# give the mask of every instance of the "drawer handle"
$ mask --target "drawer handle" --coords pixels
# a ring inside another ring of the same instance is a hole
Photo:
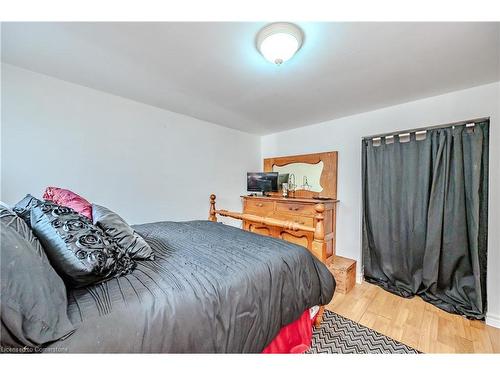
[[[298,211],[300,209],[297,207],[289,207],[289,211],[290,210]]]
[[[305,223],[306,222],[296,220],[295,222],[301,225],[304,225]]]
[[[263,207],[263,204],[261,203],[255,204],[259,207]]]

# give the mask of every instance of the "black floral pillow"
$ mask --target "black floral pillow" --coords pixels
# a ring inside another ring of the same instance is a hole
[[[81,287],[103,281],[115,276],[127,274],[134,269],[135,263],[115,241],[107,236],[101,229],[96,226],[86,217],[69,208],[46,201],[40,201],[29,209],[32,229],[41,242],[52,265],[64,279],[74,287]]]

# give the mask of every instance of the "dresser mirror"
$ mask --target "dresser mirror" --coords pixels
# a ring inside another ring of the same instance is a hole
[[[320,153],[268,158],[264,159],[264,172],[278,172],[283,175],[289,174],[289,180],[295,187],[293,197],[298,198],[325,198],[336,199],[337,193],[337,152]],[[270,193],[273,195],[280,195],[280,193]]]
[[[316,164],[310,164],[301,162],[293,163],[281,166],[277,165],[273,165],[273,172],[277,172],[280,174],[288,174],[288,182],[295,186],[295,190],[307,190],[320,193],[323,189],[320,180],[324,165],[323,160]]]

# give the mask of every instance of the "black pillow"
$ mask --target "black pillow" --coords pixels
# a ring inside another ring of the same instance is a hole
[[[13,207],[13,211],[20,217],[29,225],[27,226],[31,226],[30,221],[30,212],[31,208],[43,202],[36,198],[29,194],[28,194]]]
[[[67,315],[67,298],[65,286],[63,282],[44,257],[40,256],[29,241],[16,231],[14,227],[3,220],[0,223],[1,234],[0,249],[1,300],[0,304],[1,325],[0,329],[1,345],[17,347],[30,346],[30,347],[41,346],[65,337],[73,332],[74,328]]]
[[[110,238],[99,228],[92,224],[88,218],[67,207],[57,205],[51,202],[45,201],[32,207],[30,211],[32,229],[42,244],[49,259],[54,267],[64,279],[74,287],[82,287],[109,279],[109,278],[126,274],[132,271],[136,263]]]
[[[122,247],[132,259],[139,259],[154,260],[153,252],[151,248],[142,237],[135,232],[119,215],[105,207],[96,204],[92,204],[92,211],[93,223],[103,229],[106,234],[114,239],[118,245]]]

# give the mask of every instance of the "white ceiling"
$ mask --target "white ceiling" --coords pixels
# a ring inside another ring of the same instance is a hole
[[[451,91],[500,80],[500,23],[298,23],[305,31],[305,41],[302,48],[292,60],[278,67],[266,62],[255,48],[255,35],[265,23],[2,23],[2,60],[7,63],[148,104],[251,133],[265,134],[341,117]]]

